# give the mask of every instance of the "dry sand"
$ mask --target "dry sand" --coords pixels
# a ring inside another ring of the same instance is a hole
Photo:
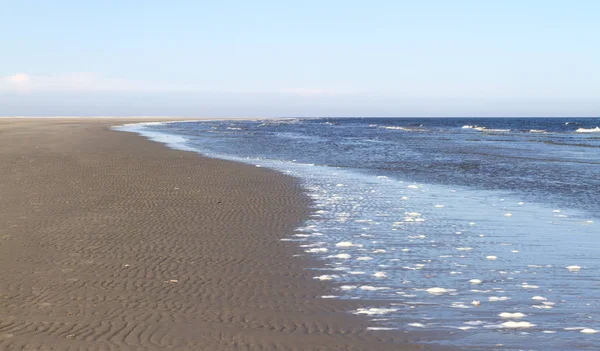
[[[317,298],[332,293],[329,283],[313,280],[314,273],[305,268],[316,265],[307,258],[292,258],[299,251],[294,243],[279,241],[307,218],[310,204],[293,178],[269,170],[236,163],[202,157],[193,153],[172,150],[136,135],[108,130],[118,121],[111,119],[0,119],[0,350],[410,350],[431,348],[406,344],[424,336],[413,333],[365,331],[367,318],[349,315],[346,311],[362,306],[354,302]]]

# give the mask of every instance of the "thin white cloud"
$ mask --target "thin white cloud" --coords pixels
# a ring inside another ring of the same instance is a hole
[[[236,89],[228,90],[216,87],[204,87],[200,85],[153,82],[147,82],[108,77],[94,73],[78,72],[56,75],[33,75],[25,73],[17,73],[0,78],[0,92],[19,92],[23,93],[32,92],[105,92],[109,93],[130,92],[203,92],[226,93],[280,93],[301,96],[308,96],[332,94],[329,90],[311,88],[280,88],[254,87],[257,89]]]
[[[84,73],[71,73],[59,75],[32,75],[24,73],[18,73],[3,77],[0,81],[0,91],[37,92],[117,92],[138,91],[142,92],[159,91],[190,90],[190,87],[155,83],[151,83],[108,77],[93,73]]]

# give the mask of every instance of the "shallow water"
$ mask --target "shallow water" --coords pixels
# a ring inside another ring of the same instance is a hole
[[[272,168],[299,177],[314,202],[313,217],[293,236],[283,240],[296,241],[307,253],[324,261],[327,268],[315,270],[315,278],[332,282],[332,293],[324,298],[380,300],[384,305],[348,312],[371,315],[374,329],[422,329],[442,331],[443,340],[431,341],[491,349],[575,350],[600,348],[600,302],[600,282],[598,278],[600,239],[597,214],[600,210],[600,133],[595,132],[600,119],[292,119],[288,120],[195,122],[139,125],[124,127],[174,147]]]

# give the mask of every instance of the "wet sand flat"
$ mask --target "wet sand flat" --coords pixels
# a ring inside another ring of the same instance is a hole
[[[111,131],[109,127],[120,122],[114,119],[0,119],[0,320],[0,350],[412,350],[433,348],[410,344],[424,336],[416,333],[366,331],[366,319],[345,312],[362,306],[355,302],[318,298],[332,293],[329,284],[312,279],[315,273],[308,270],[310,257],[292,257],[301,252],[294,243],[281,241],[309,216],[310,203],[293,178],[262,168],[203,157],[194,153],[172,150],[133,134]]]

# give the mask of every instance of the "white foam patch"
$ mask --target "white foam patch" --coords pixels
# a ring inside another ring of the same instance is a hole
[[[572,272],[577,272],[581,270],[581,267],[576,265],[574,265],[566,267],[567,269],[568,270]]]
[[[340,296],[330,295],[323,295],[325,296],[321,296],[321,298],[326,299],[340,298],[338,297]]]
[[[532,285],[525,283],[523,285],[522,283],[522,288],[527,289],[539,289],[539,286],[535,285]]]
[[[425,325],[421,323],[410,323],[408,324],[407,325],[407,326],[421,328],[425,328]]]
[[[362,247],[364,245],[354,244],[352,242],[346,241],[344,242],[342,242],[336,243],[336,247],[341,248]]]
[[[521,329],[534,327],[536,325],[526,321],[508,321],[500,324],[501,328],[514,329]]]
[[[357,260],[360,261],[366,261],[371,260],[374,258],[366,256],[361,256],[363,257],[358,257]]]
[[[510,299],[510,297],[504,296],[499,297],[493,296],[488,298],[489,301],[492,302],[506,301]]]
[[[481,284],[482,282],[482,280],[478,279],[472,279],[468,281],[470,282],[468,283],[475,284],[473,285]]]
[[[353,312],[355,314],[376,315],[382,315],[397,311],[397,309],[379,308],[360,308]]]
[[[391,288],[387,287],[378,287],[366,285],[362,285],[364,286],[360,286],[360,288],[361,290],[370,291],[387,290]]]
[[[454,308],[467,309],[471,308],[471,307],[461,302],[453,302],[450,307]]]
[[[432,287],[434,288],[429,288],[424,291],[428,292],[429,294],[436,295],[442,295],[456,290],[445,289],[447,288],[436,287]]]
[[[473,326],[478,326],[486,324],[484,323],[486,322],[479,320],[475,320],[477,321],[467,321],[462,324]]]
[[[328,252],[328,249],[326,248],[310,248],[312,249],[305,250],[305,252],[310,253],[323,253]]]
[[[378,331],[383,331],[396,330],[399,328],[382,327],[368,327],[367,330]]]
[[[357,288],[357,286],[355,285],[343,285],[339,287],[342,290],[352,290]]]
[[[512,313],[508,312],[503,312],[498,315],[500,318],[507,319],[520,319],[526,317],[527,315],[523,313],[519,312]]]
[[[546,301],[547,299],[547,298],[540,296],[534,296],[533,295],[532,300],[541,301]]]
[[[487,261],[488,260],[493,260],[491,261],[497,260],[497,256],[491,255],[490,256],[486,256]]]
[[[327,257],[329,258],[333,258],[344,259],[350,259],[351,257],[351,255],[347,254],[339,254],[335,255],[331,255]]]
[[[460,330],[465,331],[473,329],[475,329],[475,327],[471,326],[461,326],[459,327],[455,327],[455,328]]]
[[[600,331],[593,329],[589,328],[585,328],[585,329],[580,330],[580,333],[589,334],[595,334],[600,332]]]
[[[316,242],[318,243],[308,244],[300,245],[300,247],[306,248],[317,247],[322,246],[326,244],[325,242]]]
[[[317,276],[312,279],[323,280],[321,281],[328,280],[332,280],[339,277],[340,276],[334,275],[320,275],[322,276]]]
[[[384,272],[377,272],[373,274],[374,277],[381,278],[386,278],[387,276],[388,275]]]

